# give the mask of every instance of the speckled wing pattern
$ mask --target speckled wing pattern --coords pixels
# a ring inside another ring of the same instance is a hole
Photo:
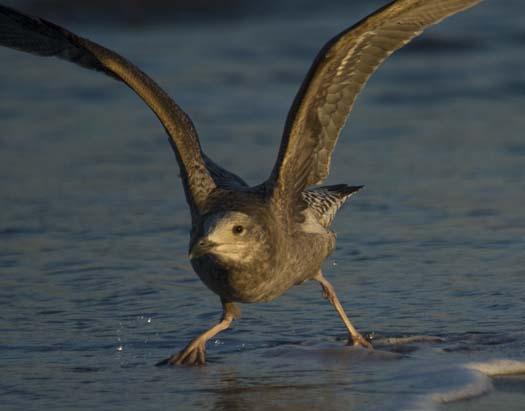
[[[307,205],[308,209],[312,211],[321,226],[328,228],[333,221],[337,212],[350,196],[362,188],[364,186],[349,186],[345,184],[338,184],[329,186],[319,187],[307,190],[302,193],[303,199]]]
[[[211,191],[215,188],[215,184],[205,164],[196,131],[189,117],[153,80],[131,63],[119,55],[97,44],[76,35],[46,20],[25,15],[7,7],[0,5],[0,45],[41,56],[54,56],[74,63],[86,68],[99,71],[123,82],[136,92],[153,111],[165,127],[179,163],[187,200],[193,212],[199,210]]]
[[[270,178],[266,183],[271,187],[273,199],[281,210],[290,210],[292,217],[297,218],[297,210],[305,207],[300,195],[307,186],[319,183],[328,175],[332,152],[357,96],[372,74],[388,56],[418,35],[427,27],[437,23],[447,17],[477,4],[481,0],[400,0],[390,3],[330,40],[319,52],[304,81],[289,111],[277,160]]]

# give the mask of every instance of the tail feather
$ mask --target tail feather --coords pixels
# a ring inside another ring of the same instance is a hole
[[[312,211],[317,218],[320,224],[324,227],[329,227],[335,217],[337,212],[350,196],[362,188],[364,186],[351,186],[344,184],[339,184],[337,185],[325,186],[307,190],[302,193],[304,199],[308,206],[308,209]]]

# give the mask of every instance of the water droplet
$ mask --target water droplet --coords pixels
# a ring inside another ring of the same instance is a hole
[[[122,345],[118,345],[120,346],[117,346],[116,350],[120,352],[121,351],[123,351],[124,347]]]
[[[151,317],[147,318],[146,322],[149,323],[151,323],[152,319],[150,318]]]

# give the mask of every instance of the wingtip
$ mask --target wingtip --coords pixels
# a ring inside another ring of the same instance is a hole
[[[360,190],[366,186],[362,185],[358,185],[356,186],[347,186],[346,191],[347,191],[351,194],[356,192]]]

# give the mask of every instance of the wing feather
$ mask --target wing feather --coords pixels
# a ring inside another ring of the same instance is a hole
[[[321,49],[309,71],[289,111],[277,160],[267,184],[271,187],[273,199],[280,209],[291,210],[304,208],[301,193],[307,186],[320,183],[328,175],[332,153],[340,133],[352,108],[357,96],[372,74],[388,56],[418,35],[426,28],[449,16],[476,5],[482,0],[397,0],[385,6],[335,37]]]
[[[0,5],[0,45],[41,56],[54,56],[71,62],[86,68],[102,72],[123,82],[139,95],[157,116],[166,129],[179,164],[187,200],[193,212],[198,211],[203,205],[209,194],[216,186],[206,166],[196,131],[190,118],[152,79],[131,63],[116,53],[84,38],[78,36],[44,19],[28,16],[10,8]]]

